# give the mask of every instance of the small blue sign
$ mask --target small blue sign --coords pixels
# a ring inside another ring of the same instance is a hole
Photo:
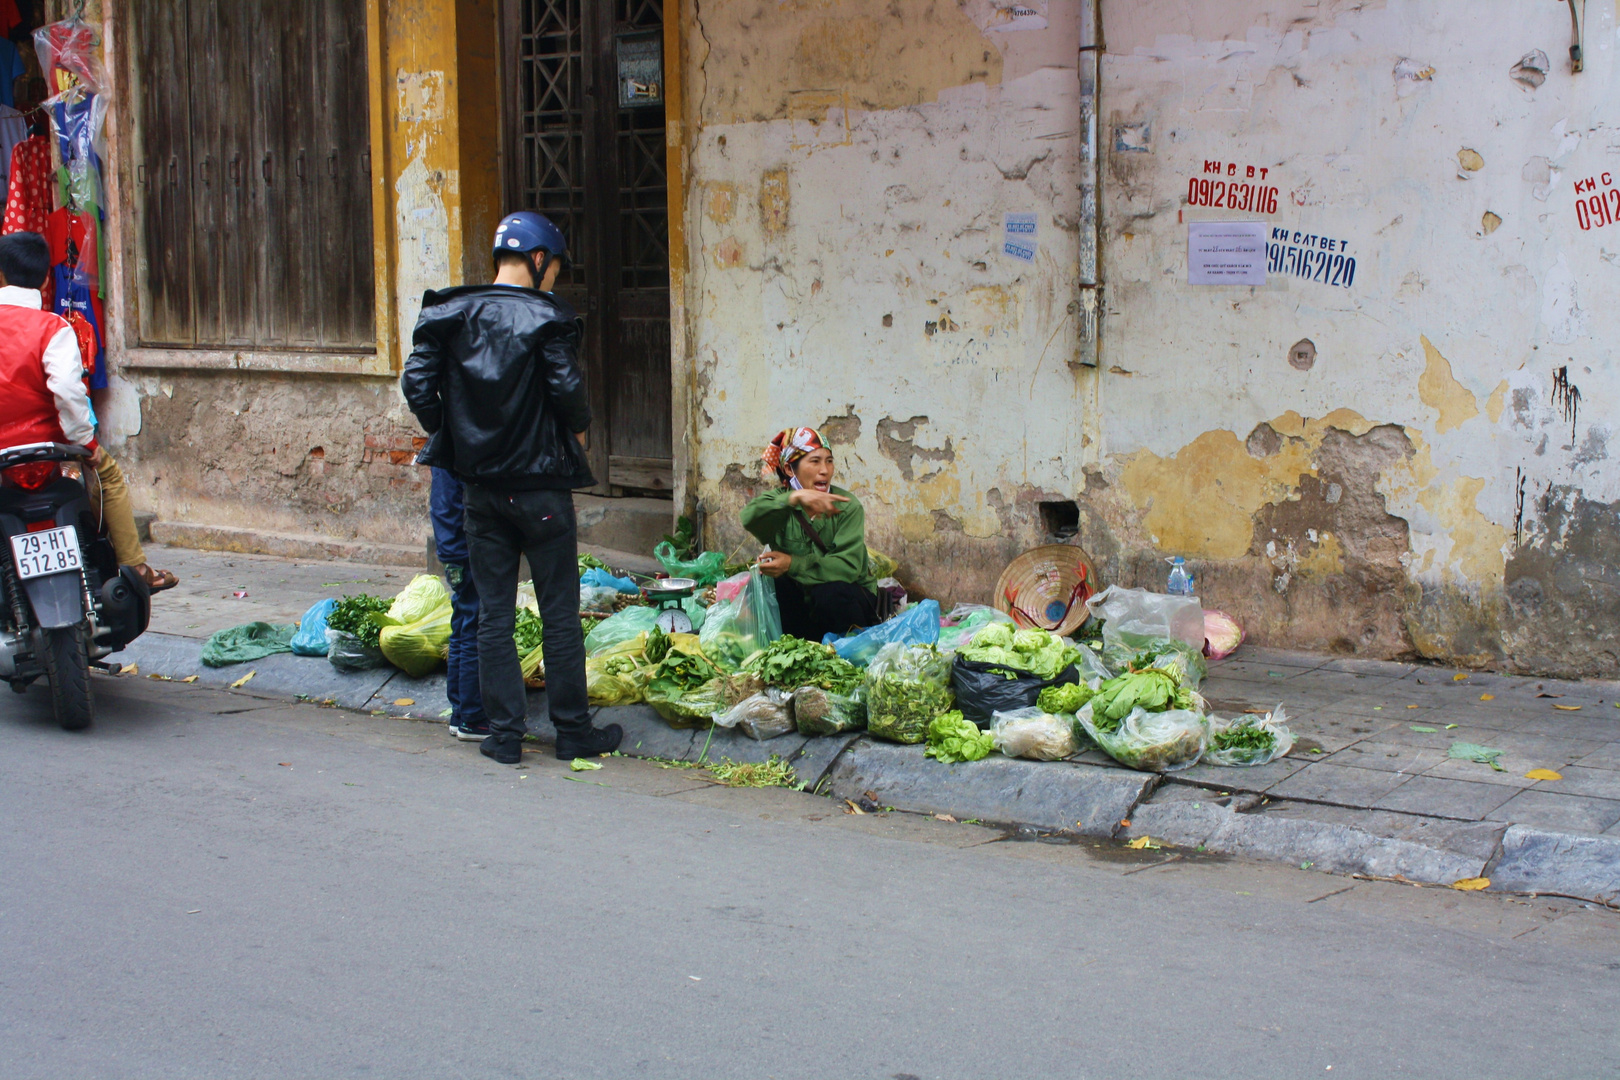
[[[1035,259],[1038,248],[1037,229],[1037,215],[1033,213],[1006,213],[1004,221],[1004,234],[1003,253],[1021,261],[1032,263]]]

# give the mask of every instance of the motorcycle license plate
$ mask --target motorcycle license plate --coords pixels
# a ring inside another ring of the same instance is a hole
[[[18,576],[22,580],[79,570],[81,566],[80,550],[76,529],[71,525],[48,530],[11,536],[11,545]]]

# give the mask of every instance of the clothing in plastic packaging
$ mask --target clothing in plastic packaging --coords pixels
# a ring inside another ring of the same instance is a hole
[[[337,600],[328,598],[311,606],[302,617],[299,627],[290,644],[292,653],[301,656],[326,656],[328,651],[327,620],[337,604]]]
[[[893,642],[914,645],[934,644],[940,636],[940,608],[937,601],[929,599],[912,606],[902,613],[852,636],[840,638],[830,635],[823,642],[832,646],[840,657],[858,666],[867,666],[883,646]]]
[[[1079,673],[1072,664],[1050,680],[1025,672],[1019,672],[1002,665],[978,661],[969,661],[957,656],[952,665],[952,682],[956,697],[956,705],[966,718],[982,728],[989,727],[996,712],[1009,712],[1035,705],[1042,690],[1046,687],[1079,682]]]
[[[1037,706],[1006,712],[997,712],[990,727],[996,749],[1008,756],[1039,760],[1061,760],[1075,754],[1078,750],[1072,718],[1046,712]]]

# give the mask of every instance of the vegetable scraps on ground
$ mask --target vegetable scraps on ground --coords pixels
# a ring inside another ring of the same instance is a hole
[[[1043,629],[1035,628],[1016,630],[1009,624],[996,622],[986,626],[956,653],[964,660],[990,664],[1047,679],[1054,679],[1079,659],[1079,651],[1063,639]]]
[[[328,629],[352,635],[360,640],[361,645],[376,648],[379,643],[380,623],[370,618],[372,614],[385,615],[394,601],[366,594],[346,595],[339,600],[327,618]]]
[[[965,719],[960,711],[952,710],[935,718],[928,726],[926,756],[947,763],[971,762],[985,759],[994,748],[993,736]]]

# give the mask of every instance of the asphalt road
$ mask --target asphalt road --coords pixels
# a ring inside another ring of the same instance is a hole
[[[521,769],[495,766],[433,725],[359,715],[129,677],[97,680],[102,720],[86,735],[57,731],[40,688],[0,705],[0,1077],[23,1078],[452,1077],[595,1078],[868,1078],[1611,1077],[1620,1058],[1613,1008],[1620,971],[1620,916],[1569,901],[1517,899],[1338,878],[1310,871],[1092,844],[1021,843],[979,826],[884,813],[859,816],[801,792],[718,789],[696,772],[619,759],[582,775],[539,753]]]

